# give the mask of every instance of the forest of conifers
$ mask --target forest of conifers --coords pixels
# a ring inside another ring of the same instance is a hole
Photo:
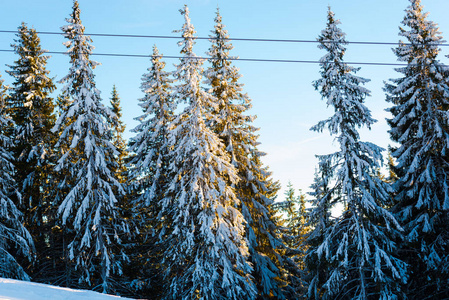
[[[58,91],[46,67],[49,57],[41,46],[37,31],[23,22],[18,29],[13,47],[17,60],[9,63],[7,73],[15,80],[10,87],[0,82],[0,276],[145,299],[449,299],[449,152],[449,68],[438,60],[442,38],[435,23],[427,19],[420,0],[410,0],[399,33],[402,40],[393,50],[403,67],[397,68],[398,77],[386,82],[384,88],[391,118],[387,119],[391,139],[395,144],[386,152],[372,143],[361,141],[358,130],[370,127],[375,122],[364,102],[370,91],[363,86],[369,80],[355,75],[359,69],[344,63],[347,41],[332,10],[328,8],[327,21],[318,37],[318,47],[324,54],[320,61],[320,76],[312,84],[334,114],[314,126],[310,130],[330,132],[339,147],[336,152],[319,156],[314,181],[308,194],[295,195],[295,189],[290,184],[284,197],[277,195],[280,187],[262,161],[257,132],[250,114],[251,100],[238,80],[241,76],[232,61],[230,38],[218,9],[206,61],[194,53],[195,31],[186,5],[180,10],[185,22],[179,31],[181,56],[173,72],[165,71],[164,57],[154,45],[148,72],[142,75],[139,124],[128,142],[123,138],[125,126],[121,119],[120,96],[113,86],[109,105],[104,105],[96,86],[94,70],[98,63],[90,59],[94,46],[81,21],[79,3],[75,0],[66,24],[61,27],[70,64],[69,72],[59,81],[64,87]],[[383,160],[387,161],[388,175],[380,172]]]

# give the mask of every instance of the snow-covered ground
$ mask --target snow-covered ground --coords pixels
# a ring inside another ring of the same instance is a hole
[[[124,300],[129,298],[108,295],[86,290],[78,290],[53,286],[44,284],[35,283],[16,280],[0,278],[0,300]]]

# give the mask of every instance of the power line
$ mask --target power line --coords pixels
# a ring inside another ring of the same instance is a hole
[[[258,62],[288,63],[298,63],[317,64],[321,63],[320,61],[304,60],[277,59],[246,58],[228,57],[229,60],[237,61]],[[88,55],[95,56],[118,57],[145,58],[149,58],[153,57],[152,55],[138,54],[131,54],[109,53],[92,53]],[[346,64],[353,65],[362,65],[385,66],[407,66],[407,64],[393,63],[364,62],[345,62]],[[183,56],[179,56],[161,55],[160,57],[168,59],[174,59],[187,58]],[[61,51],[47,51],[44,53],[53,54],[67,54],[67,52]],[[214,58],[208,57],[202,57],[197,56],[193,57],[187,57],[193,59],[208,60]],[[9,49],[0,49],[0,52],[15,52],[15,50]]]
[[[176,36],[152,35],[121,34],[95,33],[85,33],[84,35],[92,36],[107,37],[135,38],[143,38],[166,39],[181,39],[184,37]],[[260,42],[273,42],[296,43],[319,43],[319,41],[315,40],[282,39],[255,38],[228,38],[222,40],[237,41]],[[346,44],[373,45],[388,45],[392,46],[401,44],[398,42],[383,42],[361,41],[347,41]],[[37,32],[37,34],[46,35],[63,35],[64,33],[60,32],[42,31]],[[191,37],[194,39],[203,40],[218,39],[213,37]],[[18,33],[18,31],[8,30],[0,30],[0,33]],[[435,45],[442,46],[449,46],[449,43],[435,43]],[[325,42],[336,43],[336,41],[327,41]],[[406,45],[411,45],[408,43],[402,43]]]

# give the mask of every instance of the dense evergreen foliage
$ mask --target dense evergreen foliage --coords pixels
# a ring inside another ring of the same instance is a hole
[[[31,235],[23,225],[22,220],[22,215],[14,203],[12,198],[21,200],[21,196],[17,188],[17,185],[14,179],[14,158],[13,153],[9,150],[13,146],[14,140],[6,135],[6,131],[14,125],[9,117],[7,113],[6,94],[7,87],[3,85],[3,80],[0,78],[0,170],[2,171],[0,179],[0,276],[2,277],[26,280],[30,279],[24,269],[18,262],[18,258],[25,257],[31,261],[34,252],[33,241]]]
[[[284,293],[283,288],[287,288],[282,280],[285,275],[283,259],[280,254],[283,245],[279,237],[278,227],[275,221],[274,212],[271,208],[275,195],[278,189],[277,184],[271,178],[271,173],[262,164],[260,158],[266,154],[257,149],[258,143],[257,128],[251,125],[255,117],[245,114],[251,107],[251,99],[243,91],[243,85],[238,82],[241,76],[236,67],[232,66],[230,52],[233,47],[227,40],[229,36],[222,23],[222,18],[217,10],[214,29],[210,37],[212,44],[208,52],[211,66],[205,72],[206,82],[210,87],[210,92],[214,104],[211,108],[212,117],[210,121],[210,127],[221,139],[224,144],[239,177],[239,182],[235,185],[237,197],[240,201],[239,209],[243,215],[246,222],[246,233],[250,255],[250,259],[254,268],[253,275],[260,294],[266,298],[270,295],[283,299]],[[294,291],[290,291],[290,296],[294,296]]]
[[[131,160],[132,168],[132,173],[131,177],[135,182],[140,193],[137,201],[139,207],[154,208],[162,197],[163,193],[167,186],[168,160],[168,155],[169,149],[167,136],[169,132],[169,126],[173,120],[176,106],[173,100],[171,86],[172,80],[169,73],[164,71],[165,63],[161,60],[162,56],[155,45],[153,49],[152,63],[147,73],[143,75],[142,80],[141,89],[145,95],[139,102],[144,114],[136,119],[141,122],[133,131],[137,135],[130,140],[129,151],[134,154]],[[157,208],[152,215],[158,214]]]
[[[370,91],[360,86],[369,80],[353,75],[358,69],[352,68],[343,62],[346,42],[342,31],[338,27],[339,22],[329,8],[326,28],[322,32],[318,39],[320,43],[319,48],[328,51],[320,60],[321,78],[314,82],[314,85],[328,105],[334,108],[335,114],[326,120],[320,122],[311,129],[319,132],[326,128],[331,134],[336,136],[340,149],[335,153],[318,157],[323,168],[321,174],[328,177],[329,190],[324,194],[317,193],[316,208],[311,213],[311,224],[315,227],[309,238],[311,245],[307,252],[307,263],[311,278],[308,297],[318,299],[367,299],[374,294],[381,299],[401,299],[399,287],[401,280],[405,279],[405,264],[395,257],[395,245],[391,237],[402,229],[391,213],[384,208],[389,204],[389,186],[376,176],[376,171],[382,158],[381,149],[373,144],[360,141],[357,129],[363,126],[369,127],[375,122],[364,102]],[[323,212],[337,205],[342,205],[342,213],[322,228]]]
[[[51,229],[54,225],[55,205],[54,201],[55,195],[55,175],[53,170],[55,162],[54,149],[57,136],[50,131],[55,123],[54,107],[53,100],[50,95],[55,89],[52,79],[48,77],[49,71],[45,69],[49,57],[44,55],[46,51],[41,48],[39,37],[34,29],[30,29],[23,22],[18,29],[17,39],[13,45],[15,53],[19,56],[8,72],[14,79],[7,102],[7,107],[10,115],[15,124],[14,129],[7,132],[8,136],[15,141],[11,149],[14,157],[15,173],[14,177],[18,185],[18,189],[21,194],[21,200],[16,203],[24,215],[24,222],[33,237],[36,248],[37,258],[30,270],[35,280],[43,280],[51,271],[52,259],[46,254],[53,246],[50,239]]]
[[[243,216],[235,207],[238,201],[231,186],[226,183],[237,183],[236,169],[229,163],[229,157],[217,135],[206,126],[206,119],[210,118],[207,113],[213,105],[211,96],[201,88],[202,61],[198,59],[193,51],[195,29],[190,22],[188,7],[180,11],[186,19],[181,31],[183,39],[181,54],[183,55],[174,74],[177,84],[174,88],[174,95],[178,101],[185,104],[185,108],[172,121],[168,135],[168,142],[170,149],[169,180],[167,189],[161,204],[160,219],[169,216],[169,222],[162,227],[164,255],[163,263],[168,284],[165,299],[255,299],[255,289],[249,275],[251,268],[247,261],[248,252],[244,235]]]
[[[118,155],[118,151],[111,141],[112,132],[107,123],[107,119],[116,119],[115,114],[101,103],[100,92],[96,89],[93,69],[99,64],[89,59],[93,48],[90,37],[84,35],[84,27],[81,22],[78,2],[75,0],[72,14],[67,20],[68,24],[62,27],[65,37],[69,40],[66,44],[70,58],[71,66],[69,74],[59,81],[65,84],[61,93],[69,99],[68,105],[59,117],[53,129],[60,136],[56,146],[62,148],[55,170],[62,173],[64,177],[59,186],[64,194],[58,208],[62,229],[68,240],[64,255],[69,262],[69,269],[74,269],[73,277],[79,284],[104,291],[114,291],[114,283],[111,279],[113,273],[121,274],[123,257],[120,248],[120,236],[128,229],[117,211],[117,193],[124,194],[124,189],[113,171],[117,164],[114,158]],[[68,285],[75,284],[69,281]]]
[[[164,255],[162,247],[163,241],[155,232],[161,232],[169,218],[163,218],[160,214],[161,207],[160,202],[163,198],[168,185],[169,165],[169,150],[168,139],[169,127],[173,119],[176,106],[173,100],[170,73],[164,71],[165,64],[162,60],[162,55],[154,45],[151,63],[148,72],[142,76],[141,90],[145,94],[139,101],[144,114],[135,119],[141,123],[131,131],[137,134],[130,140],[129,151],[132,155],[130,165],[131,193],[133,197],[132,201],[138,214],[133,220],[137,225],[139,232],[135,239],[139,245],[133,251],[137,251],[137,257],[133,260],[139,263],[136,273],[140,275],[135,282],[136,287],[144,293],[148,290],[150,294],[159,298],[164,291],[161,287],[163,283],[163,277],[161,273],[161,262]]]
[[[111,106],[111,110],[113,114],[113,118],[108,120],[109,122],[109,126],[112,131],[112,143],[118,151],[118,154],[115,158],[117,165],[115,168],[114,172],[120,183],[124,184],[127,180],[127,176],[126,159],[127,155],[126,142],[123,136],[126,127],[121,119],[122,115],[122,109],[118,92],[114,84],[111,94],[110,102]]]
[[[286,264],[285,280],[292,289],[295,296],[297,297],[306,293],[307,289],[305,261],[305,253],[308,248],[307,241],[307,237],[311,229],[308,225],[308,213],[306,209],[306,195],[300,193],[297,197],[293,185],[289,182],[286,188],[284,200],[275,202],[272,207],[277,214],[277,222],[279,226],[280,236],[285,246],[281,253],[284,257]],[[289,294],[287,298],[291,297]]]
[[[196,37],[187,6],[180,10],[185,20],[180,32],[181,57],[172,72],[167,71],[163,56],[154,45],[149,68],[140,81],[143,97],[139,99],[142,115],[135,118],[138,122],[128,143],[123,137],[125,130],[119,93],[114,84],[108,108],[102,101],[93,72],[98,63],[90,59],[94,46],[81,21],[78,2],[74,0],[72,12],[62,30],[70,62],[68,74],[59,81],[63,86],[56,96],[51,95],[57,90],[46,68],[49,57],[41,47],[37,31],[22,23],[12,46],[17,57],[7,72],[13,79],[12,87],[6,87],[0,79],[0,270],[0,276],[94,290],[138,298],[169,299],[449,299],[449,230],[448,149],[449,69],[438,60],[442,38],[435,23],[428,21],[420,0],[411,0],[400,29],[402,40],[393,52],[406,66],[396,69],[402,76],[386,83],[385,87],[392,117],[388,120],[390,137],[395,143],[385,157],[380,147],[360,140],[359,129],[370,127],[376,122],[364,102],[371,92],[362,86],[370,80],[354,75],[359,70],[343,62],[348,43],[332,11],[328,9],[326,26],[318,38],[318,48],[327,51],[320,61],[320,78],[312,84],[333,111],[331,116],[312,127],[313,132],[329,131],[338,147],[337,152],[318,156],[318,164],[309,193],[297,195],[291,183],[287,187],[284,199],[276,199],[280,186],[262,160],[265,154],[260,150],[258,130],[250,113],[252,101],[244,90],[239,71],[232,62],[230,37],[217,10],[206,60],[194,54]],[[383,159],[387,161],[387,175],[381,171]]]
[[[392,155],[396,160],[397,164],[393,169],[398,178],[393,185],[395,192],[395,204],[393,211],[406,230],[401,246],[401,255],[410,266],[407,292],[412,299],[449,298],[449,243],[449,188],[448,184],[449,170],[448,152],[449,124],[448,112],[449,106],[449,91],[447,67],[440,63],[437,58],[442,38],[435,23],[428,20],[419,0],[411,0],[402,24],[399,35],[405,38],[394,51],[399,61],[407,63],[406,67],[396,69],[402,76],[397,79],[392,79],[386,86],[387,100],[393,104],[389,110],[394,117],[388,120],[391,127],[390,136],[399,145],[393,148]]]

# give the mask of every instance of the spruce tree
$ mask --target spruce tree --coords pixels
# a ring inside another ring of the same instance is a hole
[[[17,190],[17,186],[13,176],[15,172],[13,163],[14,159],[10,150],[15,140],[4,134],[13,124],[7,113],[6,96],[7,87],[3,85],[3,80],[0,78],[0,168],[1,170],[0,183],[0,277],[27,280],[31,279],[18,262],[20,256],[25,257],[31,260],[33,256],[33,240],[27,229],[23,226],[22,215],[19,211],[14,203],[12,198],[20,198],[20,194]]]
[[[328,277],[331,263],[328,259],[317,260],[316,251],[326,238],[326,233],[327,229],[334,225],[334,220],[331,216],[331,208],[336,204],[331,194],[330,180],[333,178],[332,170],[329,165],[330,161],[328,161],[319,155],[319,165],[314,175],[314,181],[310,187],[312,191],[308,193],[313,198],[310,200],[311,208],[309,208],[307,219],[308,219],[307,226],[312,228],[307,237],[306,242],[307,249],[304,258],[306,274],[306,284],[308,289],[307,296],[308,299],[320,299],[322,296],[321,287]]]
[[[125,161],[127,156],[126,142],[123,137],[126,126],[121,119],[122,115],[122,110],[120,102],[120,98],[117,90],[114,84],[111,94],[110,102],[111,106],[111,110],[115,118],[111,119],[109,125],[112,130],[112,143],[115,147],[119,153],[115,160],[118,166],[115,172],[117,179],[118,177],[119,182],[123,184],[127,182],[127,170]]]
[[[171,94],[171,84],[173,81],[170,77],[170,73],[164,71],[165,63],[161,60],[162,56],[156,46],[153,47],[152,64],[147,73],[143,75],[142,80],[141,89],[145,95],[140,101],[140,105],[145,114],[135,119],[141,122],[136,128],[132,130],[137,135],[130,140],[129,152],[133,152],[134,156],[131,160],[133,178],[139,180],[138,189],[144,191],[139,197],[138,202],[147,207],[151,206],[159,201],[162,195],[162,191],[166,188],[168,156],[167,135],[169,131],[169,126],[173,119],[174,111],[176,107]]]
[[[101,103],[100,92],[96,87],[93,69],[99,64],[89,59],[93,49],[90,37],[84,35],[84,27],[81,22],[78,2],[74,0],[73,11],[67,20],[68,24],[61,28],[68,40],[65,44],[68,49],[71,65],[69,72],[60,82],[65,84],[62,90],[63,97],[69,98],[67,108],[58,119],[52,131],[60,133],[57,145],[62,151],[55,170],[65,176],[60,183],[60,189],[65,192],[59,205],[58,212],[64,232],[69,240],[66,250],[70,268],[75,267],[78,284],[107,292],[114,291],[114,283],[111,279],[113,273],[121,275],[120,238],[126,227],[117,212],[117,195],[113,192],[123,193],[123,188],[113,171],[116,167],[115,158],[119,153],[111,142],[111,131],[106,121],[117,117]],[[74,282],[67,282],[69,286]]]
[[[412,299],[438,299],[449,298],[449,216],[449,191],[448,182],[449,174],[448,153],[449,121],[448,117],[449,101],[449,90],[447,68],[436,59],[440,51],[439,46],[443,41],[436,24],[428,20],[420,0],[411,0],[402,23],[399,35],[404,38],[394,50],[398,60],[407,64],[407,66],[395,69],[403,76],[386,83],[387,101],[393,104],[389,110],[393,116],[388,122],[391,127],[389,132],[392,140],[399,145],[391,149],[397,164],[393,170],[398,178],[393,185],[395,192],[395,206],[393,210],[397,218],[405,228],[405,237],[401,245],[401,257],[410,264],[409,281],[407,292]]]
[[[304,249],[305,245],[305,239],[307,235],[308,229],[306,225],[307,223],[307,214],[305,205],[306,205],[305,195],[301,193],[297,196],[294,188],[290,181],[288,182],[286,191],[284,192],[285,198],[283,201],[279,201],[274,204],[275,211],[280,215],[278,223],[283,229],[284,234],[283,235],[284,243],[292,249]],[[295,257],[295,261],[301,266],[303,265],[303,256],[301,254]]]
[[[115,85],[113,85],[110,101],[110,108],[114,117],[108,120],[108,125],[111,130],[110,141],[117,151],[113,159],[114,163],[111,167],[111,171],[113,175],[123,187],[126,193],[121,193],[117,187],[113,191],[117,200],[117,214],[119,219],[124,220],[125,228],[130,228],[135,225],[133,222],[136,218],[135,208],[132,202],[132,193],[130,179],[130,171],[127,165],[129,158],[126,141],[123,136],[126,126],[122,120],[122,113],[121,100],[119,94]],[[117,247],[113,255],[123,256],[123,271],[112,277],[112,281],[116,282],[115,294],[126,295],[138,296],[134,294],[134,287],[132,284],[133,278],[137,277],[136,270],[142,270],[134,267],[137,261],[131,261],[132,256],[140,256],[134,252],[138,250],[135,248],[137,241],[134,236],[128,233],[128,229],[125,229],[120,237],[122,246]]]
[[[243,93],[243,85],[238,82],[241,76],[236,67],[232,66],[232,57],[229,53],[234,47],[228,42],[229,36],[222,23],[222,18],[217,10],[214,29],[210,36],[212,44],[208,52],[211,66],[205,71],[206,83],[210,88],[214,103],[210,110],[213,116],[208,125],[219,136],[231,158],[231,162],[237,170],[239,183],[235,185],[236,195],[240,202],[239,209],[243,215],[246,222],[246,233],[250,255],[250,259],[254,268],[252,275],[256,283],[260,297],[274,297],[282,299],[288,295],[294,297],[294,292],[285,283],[285,262],[280,253],[284,247],[279,235],[274,211],[271,207],[278,189],[278,183],[272,181],[270,172],[262,165],[260,158],[266,154],[257,149],[258,143],[257,128],[251,125],[255,117],[245,114],[251,107],[251,101],[247,94]]]
[[[55,206],[53,202],[55,186],[54,161],[54,147],[57,136],[50,131],[55,122],[54,105],[50,95],[55,89],[52,79],[48,77],[49,71],[45,68],[49,57],[44,55],[46,51],[41,48],[39,37],[34,29],[29,29],[26,24],[22,23],[18,30],[16,42],[13,46],[15,52],[19,57],[10,68],[8,72],[14,79],[8,100],[9,113],[15,124],[15,129],[8,134],[15,142],[11,149],[14,157],[15,173],[15,179],[22,197],[19,208],[24,214],[24,222],[33,237],[37,252],[37,260],[31,270],[35,280],[44,280],[42,272],[45,271],[49,272],[48,252],[51,246],[48,241],[51,234],[51,229],[54,225],[54,218]]]
[[[173,120],[168,137],[170,148],[169,181],[165,196],[161,204],[161,218],[169,218],[172,223],[164,227],[165,257],[163,263],[166,268],[166,279],[168,283],[166,298],[173,299],[254,299],[256,292],[250,276],[251,268],[247,261],[248,251],[244,234],[243,215],[235,208],[238,202],[233,189],[228,183],[237,183],[236,169],[229,162],[229,156],[217,135],[206,126],[213,98],[200,86],[203,62],[193,53],[194,37],[194,28],[190,21],[188,9],[186,5],[181,12],[186,20],[181,30],[183,39],[180,43],[182,56],[173,77],[179,82],[174,89],[175,98],[186,106]]]
[[[131,138],[129,150],[133,155],[131,161],[130,177],[132,181],[132,195],[136,197],[131,200],[139,213],[138,218],[134,218],[139,230],[138,240],[140,244],[135,249],[134,260],[138,263],[139,267],[134,274],[138,274],[138,281],[144,282],[142,289],[147,289],[148,296],[159,297],[163,291],[163,280],[160,273],[160,263],[164,254],[160,248],[159,238],[156,234],[163,226],[157,221],[163,217],[159,216],[160,208],[159,202],[163,199],[168,181],[169,148],[167,142],[169,127],[174,118],[175,104],[173,100],[170,73],[165,71],[165,64],[162,60],[162,55],[154,45],[150,68],[142,77],[141,89],[144,95],[139,104],[144,114],[135,119],[141,123],[132,130],[137,135]],[[164,223],[169,220],[168,216],[163,216]]]
[[[308,251],[307,260],[311,279],[308,296],[312,299],[395,299],[402,298],[399,288],[401,280],[405,277],[405,264],[394,255],[395,249],[394,236],[402,229],[391,213],[383,207],[390,202],[388,185],[375,175],[382,159],[381,153],[382,149],[372,143],[360,141],[357,129],[363,126],[370,128],[375,121],[364,102],[370,91],[362,87],[368,80],[354,75],[358,69],[348,66],[343,60],[346,42],[344,33],[338,27],[339,21],[334,18],[334,14],[329,7],[326,27],[319,36],[319,48],[327,51],[326,55],[320,59],[321,78],[314,82],[314,86],[335,112],[333,116],[315,125],[312,130],[321,132],[325,127],[335,136],[340,147],[339,151],[332,154],[319,157],[321,165],[328,167],[327,173],[333,176],[325,180],[331,184],[329,191],[315,202],[318,204],[311,216],[320,216],[338,203],[344,207],[341,213],[328,227],[316,226],[311,236],[315,239],[317,235],[322,237],[319,244],[311,244]]]
[[[284,194],[286,198],[282,201],[277,201],[272,205],[277,214],[280,234],[281,238],[287,247],[281,254],[284,258],[289,257],[291,261],[296,267],[296,273],[287,273],[287,279],[289,286],[294,286],[297,293],[302,295],[306,293],[306,278],[304,258],[307,247],[306,243],[306,239],[310,230],[309,226],[307,226],[307,216],[305,194],[296,195],[293,185],[289,182],[287,186],[287,189]]]

